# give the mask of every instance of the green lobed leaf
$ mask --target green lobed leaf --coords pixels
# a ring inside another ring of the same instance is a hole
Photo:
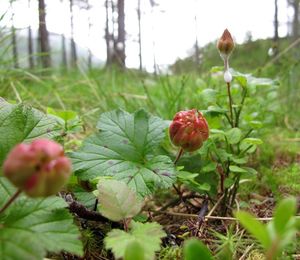
[[[149,223],[142,223],[131,221],[131,229],[129,233],[126,233],[125,231],[114,229],[108,233],[104,241],[106,249],[111,249],[116,259],[124,257],[128,246],[130,246],[136,242],[143,248],[144,252],[145,260],[153,260],[155,257],[155,252],[160,249],[161,238],[165,237],[166,233],[162,229],[161,225],[155,222]]]
[[[240,223],[245,227],[247,231],[253,235],[262,245],[266,250],[271,244],[271,240],[268,232],[267,227],[257,220],[250,214],[246,212],[242,211],[236,212],[236,216]]]
[[[136,197],[136,193],[129,188],[124,182],[113,180],[100,180],[97,186],[98,190],[98,197],[100,205],[100,211],[102,215],[114,221],[119,221],[124,219],[131,218],[138,214],[141,210],[142,204]]]
[[[79,230],[73,223],[73,217],[65,208],[67,205],[65,201],[58,197],[50,197],[43,199],[32,199],[22,196],[13,203],[4,213],[0,215],[0,259],[10,260],[21,259],[41,260],[49,252],[58,253],[63,250],[80,256],[83,254],[81,241],[79,240],[80,234]],[[0,177],[0,197],[8,198],[14,192],[3,177]],[[2,207],[6,201],[1,199],[0,207]]]
[[[210,251],[200,240],[196,239],[190,239],[185,242],[183,252],[184,250],[184,260],[197,260],[201,259],[202,260],[212,260],[214,259],[211,252]]]
[[[52,139],[60,135],[60,134],[57,128],[57,123],[55,119],[31,107],[20,104],[10,104],[6,102],[0,102],[0,166],[1,166],[8,152],[17,144],[23,142],[29,142],[34,139],[42,137]]]
[[[143,248],[140,244],[140,243],[135,240],[131,242],[127,245],[125,252],[124,260],[145,260],[145,253]]]
[[[112,176],[116,179],[127,183],[129,187],[138,193],[141,197],[151,194],[158,188],[167,188],[171,186],[175,179],[175,169],[173,163],[169,157],[160,155],[156,156],[155,151],[165,136],[164,130],[166,126],[165,122],[159,118],[148,115],[143,109],[133,114],[120,110],[115,110],[102,114],[97,126],[100,132],[86,139],[78,152],[74,152],[70,154],[73,162],[73,168],[77,176],[84,180],[89,180],[101,176]]]

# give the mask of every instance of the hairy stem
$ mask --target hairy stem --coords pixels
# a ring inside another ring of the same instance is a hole
[[[16,192],[6,203],[0,210],[0,214],[1,214],[14,202],[21,193],[23,191],[20,189],[19,188]]]

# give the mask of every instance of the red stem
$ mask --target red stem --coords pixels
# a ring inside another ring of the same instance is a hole
[[[183,148],[180,148],[180,149],[174,161],[174,165],[176,165],[176,164],[181,157],[184,151]]]
[[[12,201],[13,203],[15,199],[21,194],[22,190],[20,189],[19,188],[16,192],[6,203],[0,210],[0,214],[2,214],[10,205],[11,203],[12,205]]]

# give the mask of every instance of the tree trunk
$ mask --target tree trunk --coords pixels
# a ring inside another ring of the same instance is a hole
[[[299,36],[299,3],[300,1],[298,0],[294,0],[294,11],[293,28],[293,34],[294,38],[298,38]]]
[[[33,46],[32,33],[32,29],[30,24],[29,23],[28,30],[28,60],[29,68],[32,69],[34,68],[33,51]],[[28,0],[28,7],[30,10],[31,6],[31,0]]]
[[[106,15],[106,21],[105,32],[106,50],[107,55],[106,62],[106,66],[110,66],[112,62],[111,57],[111,45],[110,47],[111,36],[109,30],[109,0],[107,0],[105,1]]]
[[[142,47],[141,30],[141,0],[138,0],[138,6],[137,10],[138,20],[138,34],[139,50],[139,68],[141,72],[143,68],[142,63]]]
[[[87,7],[88,17],[88,36],[90,40],[91,36],[91,32],[92,24],[90,15],[90,11],[91,7],[89,3],[89,0],[86,0]],[[88,68],[91,69],[92,67],[92,53],[90,48],[88,48]]]
[[[278,16],[278,0],[275,0],[274,5],[275,5],[274,20],[274,32],[273,47],[272,47],[274,52],[274,56],[277,56],[279,51],[279,45],[278,47],[279,42],[279,38],[278,29],[279,25]],[[277,63],[276,61],[275,63]]]
[[[195,58],[196,68],[197,72],[199,70],[200,62],[200,55],[199,51],[198,38],[198,26],[197,17],[197,13],[195,13],[194,22],[195,20]]]
[[[40,46],[40,50],[42,53],[41,59],[43,68],[47,68],[51,66],[51,62],[50,49],[49,42],[48,33],[46,25],[46,15],[45,4],[45,0],[39,0],[39,34]]]
[[[16,34],[16,30],[14,26],[14,12],[12,4],[13,1],[10,1],[10,7],[12,12],[11,19],[11,33],[12,39],[11,37],[12,51],[14,66],[14,68],[19,68],[18,57],[17,43]]]
[[[151,19],[152,19],[151,24],[152,34],[153,36],[152,40],[153,56],[153,63],[154,75],[157,75],[158,73],[158,67],[156,57],[156,43],[154,35],[155,28],[154,27],[154,7],[156,6],[156,2],[155,4],[154,0],[150,0],[151,10]]]
[[[72,67],[75,67],[77,63],[77,54],[76,47],[74,39],[74,32],[73,11],[73,0],[70,0],[70,18],[71,34],[71,63]]]
[[[125,52],[125,9],[124,0],[118,0],[117,3],[118,21],[117,19],[118,27],[118,34],[116,39],[115,37],[114,48],[113,57],[112,62],[122,68],[125,68],[125,61],[126,57]]]
[[[66,43],[66,39],[64,33],[62,33],[61,36],[61,47],[62,49],[61,64],[65,70],[66,69],[68,68],[67,57]],[[63,0],[60,0],[61,4],[63,4]]]
[[[68,69],[67,56],[66,45],[66,41],[65,36],[63,33],[61,36],[62,53],[62,67],[63,65],[64,69]]]
[[[278,0],[275,0],[275,6],[274,21],[274,41],[277,42],[278,42],[279,37],[278,30],[279,25],[278,18]]]
[[[292,34],[293,38],[298,38],[300,34],[299,29],[300,29],[299,26],[299,8],[300,0],[288,0],[288,4],[292,7],[294,12],[292,24]]]

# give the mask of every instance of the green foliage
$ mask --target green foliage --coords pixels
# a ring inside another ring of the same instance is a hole
[[[34,259],[40,260],[44,258],[48,252],[58,253],[63,250],[80,256],[83,254],[81,241],[79,240],[80,234],[77,227],[73,223],[73,218],[65,208],[67,205],[61,198],[55,197],[51,197],[43,199],[30,199],[23,196],[10,206],[5,212],[0,215],[0,258],[9,260],[20,259]],[[0,177],[0,209],[9,197],[11,197],[15,190],[4,177]]]
[[[155,252],[160,249],[161,238],[165,237],[166,235],[161,226],[155,222],[151,223],[142,223],[131,221],[131,228],[129,234],[124,231],[115,229],[109,232],[104,240],[106,249],[111,249],[114,254],[115,258],[121,258],[132,254],[134,253],[128,250],[136,250],[137,245],[138,249],[139,258],[142,254],[144,256],[143,260],[152,260],[155,256]]]
[[[162,247],[157,257],[158,260],[167,260],[182,259],[182,257],[183,251],[181,246],[177,246],[171,245],[172,246]]]
[[[171,186],[175,179],[174,172],[175,170],[172,162],[169,157],[161,155],[156,155],[156,150],[163,139],[165,134],[164,130],[166,126],[165,122],[159,118],[148,115],[144,110],[140,110],[133,114],[120,110],[116,110],[102,114],[97,125],[100,132],[84,140],[83,147],[77,152],[70,153],[76,175],[83,180],[89,180],[99,176],[113,176],[116,180],[121,180],[125,182],[142,197],[150,194],[155,190],[159,188],[167,188]]]
[[[295,54],[293,60],[286,58],[263,72],[268,72],[284,80],[280,87],[276,81],[265,78],[259,78],[232,70],[233,80],[231,88],[234,116],[239,123],[232,128],[227,120],[229,113],[226,86],[222,78],[223,67],[214,67],[209,74],[189,74],[188,78],[174,75],[170,76],[165,75],[155,76],[141,74],[130,70],[123,72],[112,69],[108,70],[73,71],[41,75],[38,71],[14,70],[5,67],[4,57],[0,64],[2,70],[0,95],[7,99],[27,102],[47,111],[48,115],[23,104],[9,104],[0,100],[0,166],[8,152],[17,142],[27,142],[39,137],[59,138],[68,133],[76,145],[81,137],[78,133],[84,121],[84,135],[89,134],[94,128],[98,113],[107,112],[102,114],[95,134],[85,140],[83,147],[77,152],[71,153],[78,179],[91,181],[93,186],[100,176],[108,176],[121,181],[114,185],[106,185],[104,180],[100,200],[100,212],[108,217],[112,214],[115,220],[134,216],[139,210],[132,189],[141,197],[151,194],[159,188],[169,188],[175,179],[175,169],[169,157],[174,157],[176,152],[170,145],[165,129],[169,123],[142,111],[131,114],[120,110],[108,112],[113,109],[123,108],[131,112],[143,106],[152,113],[166,119],[171,119],[175,113],[183,109],[200,108],[207,118],[210,126],[210,138],[198,152],[184,155],[179,163],[177,179],[188,189],[212,197],[219,195],[221,176],[225,175],[224,188],[230,191],[238,190],[241,180],[253,178],[257,172],[252,167],[258,169],[260,180],[241,186],[249,192],[261,188],[264,194],[270,190],[279,197],[289,194],[298,195],[300,190],[298,157],[299,146],[297,130],[299,123],[296,111],[300,103],[297,88],[299,81],[299,60]],[[77,254],[81,254],[78,232],[65,208],[66,204],[59,197],[33,201],[21,196],[0,218],[0,259],[41,259],[47,251],[56,252],[64,250]],[[274,214],[275,220],[266,225],[241,212],[242,222],[262,244],[272,244],[279,253],[283,250],[289,250],[285,243],[292,241],[299,221],[293,217],[294,203],[291,199],[288,203],[279,205]],[[258,68],[268,60],[267,51],[271,41],[258,41],[236,48],[230,64],[242,71],[246,68],[261,73]],[[135,236],[132,228],[130,232],[116,231],[116,244],[126,241],[121,255],[127,259],[146,259],[147,244],[151,235]],[[241,250],[236,250],[237,238],[231,233],[215,235],[221,243],[213,253],[221,260],[237,256]],[[203,49],[204,62],[199,70],[206,73],[211,66],[222,63],[214,43]],[[95,195],[75,185],[69,187],[77,200],[92,210],[95,203]],[[0,207],[8,200],[14,190],[9,184],[0,185]],[[176,259],[181,253],[181,247],[167,247],[166,259]],[[184,61],[184,70],[195,66],[191,58]],[[23,214],[19,224],[13,221],[17,218],[17,212]],[[5,227],[1,223],[10,223],[9,230]],[[74,143],[64,147],[74,149]],[[286,46],[286,40],[281,40],[282,47]],[[2,255],[2,249],[10,255]],[[267,141],[266,134],[272,137]],[[276,123],[279,128],[275,134]],[[107,199],[103,204],[101,197]],[[46,207],[40,210],[40,204]],[[63,230],[61,238],[59,232]]]
[[[236,216],[238,219],[247,230],[265,247],[269,247],[271,240],[267,231],[267,227],[257,220],[250,214],[246,212],[242,212],[242,211],[236,213]]]
[[[144,260],[145,258],[145,253],[143,247],[135,240],[131,242],[130,242],[127,247],[125,251],[125,253],[124,260]]]
[[[227,140],[229,144],[236,144],[240,142],[238,141],[240,141],[242,137],[242,133],[241,129],[237,128],[233,128],[229,130],[226,133]]]
[[[210,251],[200,240],[194,239],[189,239],[191,240],[187,240],[184,245],[184,259],[187,260],[199,260],[197,259],[206,260],[212,260],[214,259]]]
[[[262,189],[269,188],[272,192],[276,198],[281,199],[284,195],[288,195],[297,196],[300,192],[299,174],[300,170],[300,165],[297,163],[292,163],[292,164],[285,166],[279,168],[273,169],[266,168],[266,166],[262,166],[260,171],[263,173],[262,180],[258,187],[254,187],[257,189],[261,188]]]
[[[130,189],[124,182],[113,180],[100,180],[97,187],[98,189],[98,197],[100,205],[100,213],[104,216],[114,221],[118,221],[133,217],[138,214],[141,210],[142,204],[137,198],[135,192]]]
[[[17,144],[21,142],[29,142],[33,139],[38,138],[48,138],[52,139],[56,137],[60,134],[57,128],[57,123],[54,119],[31,107],[20,104],[10,104],[4,101],[0,101],[0,165],[2,164],[5,158],[7,153]]]
[[[286,198],[279,203],[275,209],[274,218],[269,223],[264,225],[247,212],[237,212],[236,216],[241,223],[248,231],[253,236],[259,241],[264,248],[267,259],[276,259],[277,256],[281,254],[284,249],[295,239],[296,234],[300,229],[300,224],[299,218],[295,217],[296,210],[297,204],[295,198]]]
[[[215,258],[219,260],[227,260],[236,259],[240,252],[243,252],[243,240],[242,233],[235,229],[235,225],[230,225],[225,234],[214,231],[212,232],[214,236],[216,239],[217,248],[215,250]]]
[[[81,130],[82,130],[82,123],[79,117],[75,111],[67,110],[61,110],[63,111],[53,109],[53,108],[48,107],[47,110],[47,114],[51,115],[57,120],[58,124],[59,125],[60,125],[65,134],[75,133]]]

